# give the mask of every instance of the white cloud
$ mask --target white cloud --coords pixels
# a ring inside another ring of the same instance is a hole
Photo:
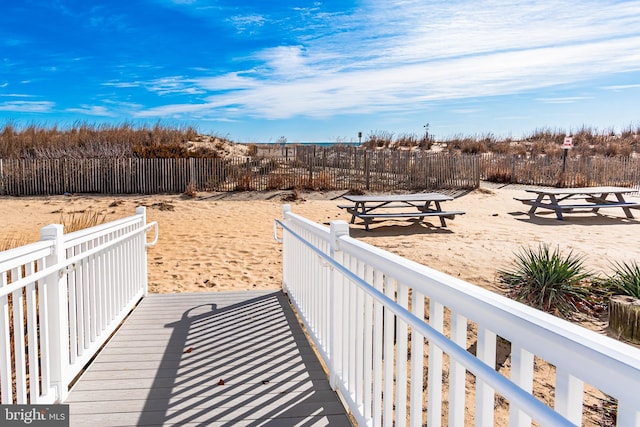
[[[46,113],[51,111],[55,104],[53,102],[45,101],[7,101],[9,102],[0,103],[0,111],[7,111],[25,113]]]
[[[549,87],[560,87],[615,74],[640,71],[640,1],[615,2],[581,1],[552,2],[529,0],[506,2],[495,0],[459,2],[425,2],[421,0],[406,0],[401,3],[378,0],[368,0],[352,15],[332,14],[327,25],[307,33],[301,25],[299,29],[299,44],[271,47],[255,53],[251,58],[258,63],[253,68],[198,78],[169,77],[144,84],[156,93],[208,94],[203,103],[165,105],[137,113],[145,116],[191,114],[209,114],[231,118],[244,115],[281,119],[297,116],[326,117],[338,114],[355,114],[411,110],[433,101],[521,93]],[[544,102],[577,102],[576,97],[540,100]],[[306,15],[322,15],[322,7],[303,10]]]
[[[116,115],[105,107],[101,106],[95,106],[83,105],[79,108],[69,108],[64,111],[77,113],[94,116],[115,117]]]
[[[119,88],[129,88],[138,87],[142,85],[141,83],[137,82],[106,82],[101,84],[104,86],[107,86]]]
[[[246,15],[242,16],[238,15],[239,16],[233,16],[227,20],[236,28],[238,33],[244,33],[253,34],[257,30],[263,26],[266,20],[263,16],[259,15]]]
[[[557,97],[555,98],[542,98],[536,99],[539,101],[543,103],[552,104],[568,104],[575,103],[589,99],[591,98],[587,97]]]
[[[636,84],[634,84],[616,85],[606,86],[602,89],[608,90],[615,91],[623,91],[629,89],[636,89],[640,88],[640,83]]]
[[[212,108],[206,104],[177,104],[175,105],[169,105],[141,110],[134,113],[134,116],[139,118],[154,117],[169,117],[180,116],[189,113],[189,114],[208,110]]]
[[[204,91],[194,85],[192,79],[186,79],[180,76],[173,76],[157,79],[149,82],[145,85],[148,90],[160,94],[158,95],[177,94],[186,94],[191,95],[204,93]]]

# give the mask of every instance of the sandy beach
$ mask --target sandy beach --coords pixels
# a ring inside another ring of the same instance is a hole
[[[62,216],[93,212],[104,216],[107,221],[131,215],[137,206],[147,206],[148,221],[158,221],[160,231],[158,244],[148,250],[150,292],[158,293],[250,289],[279,289],[281,282],[281,247],[273,238],[273,219],[281,217],[282,204],[289,203],[293,212],[326,226],[333,220],[350,220],[350,215],[337,207],[342,192],[300,193],[298,200],[288,201],[289,192],[198,193],[194,198],[179,195],[128,196],[76,195],[40,197],[0,197],[1,224],[0,239],[15,238],[38,241],[40,228],[51,223],[59,223]],[[606,209],[597,214],[589,212],[568,214],[565,221],[558,221],[552,211],[539,211],[533,218],[527,214],[527,207],[513,198],[525,196],[524,187],[485,184],[476,190],[457,192],[455,200],[446,202],[445,209],[463,210],[465,214],[447,222],[447,228],[441,228],[438,219],[427,218],[423,223],[412,220],[391,220],[374,223],[368,233],[358,221],[350,225],[351,235],[368,243],[488,289],[497,290],[496,270],[509,267],[517,251],[544,243],[584,257],[584,266],[595,272],[609,273],[613,261],[630,261],[638,257],[637,241],[629,238],[640,224],[640,211],[634,219],[627,219],[621,209]]]
[[[344,192],[301,193],[291,201],[291,191],[273,192],[199,193],[194,197],[179,195],[128,196],[72,195],[41,197],[0,197],[0,241],[15,240],[25,242],[38,240],[40,228],[52,223],[60,223],[62,218],[89,213],[100,214],[107,221],[132,215],[137,206],[147,206],[148,221],[157,221],[159,226],[159,242],[148,250],[149,292],[159,293],[267,289],[281,289],[281,245],[273,239],[273,219],[282,217],[282,204],[290,204],[292,211],[316,222],[327,225],[334,220],[350,221],[350,215],[337,207]],[[366,232],[362,223],[350,224],[350,236],[493,291],[502,293],[496,278],[497,270],[511,267],[516,253],[525,248],[536,248],[543,243],[559,248],[562,254],[573,253],[583,257],[584,266],[593,272],[604,274],[611,273],[613,262],[637,260],[639,253],[635,236],[640,225],[640,210],[634,219],[626,218],[622,209],[606,209],[597,214],[590,212],[568,214],[565,221],[558,221],[552,211],[543,211],[533,217],[528,214],[528,207],[513,198],[526,196],[523,186],[484,184],[477,190],[450,193],[456,197],[442,206],[447,210],[460,210],[466,213],[447,221],[447,228],[442,228],[437,218],[419,222],[415,220],[394,220],[375,222]],[[607,318],[583,318],[581,324],[593,330],[606,334]],[[639,200],[639,196],[629,196],[628,200]]]

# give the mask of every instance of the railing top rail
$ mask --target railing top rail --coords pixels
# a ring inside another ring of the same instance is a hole
[[[69,233],[64,235],[65,244],[65,248],[80,244],[112,232],[115,230],[120,229],[133,224],[137,222],[141,222],[143,219],[142,215],[136,214],[128,217],[114,220],[107,223],[101,224],[88,228]]]
[[[616,397],[621,397],[619,384],[632,378],[640,378],[640,349],[626,344],[525,305],[425,266],[375,247],[348,236],[341,236],[338,242],[338,249],[364,260],[381,272],[405,284],[410,284],[418,291],[439,301],[447,301],[447,307],[473,320],[482,319],[483,325],[504,338],[518,344],[560,368],[572,373],[583,380]],[[295,218],[296,222],[321,239],[329,240],[329,229],[319,225],[291,212],[285,212],[285,218]],[[631,387],[624,397],[640,405],[640,396]]]
[[[49,255],[50,255],[53,243],[49,241],[39,241],[19,247],[7,250],[0,253],[0,272],[8,270],[43,257]]]

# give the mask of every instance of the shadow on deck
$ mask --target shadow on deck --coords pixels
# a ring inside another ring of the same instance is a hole
[[[70,404],[70,421],[72,426],[174,425],[275,425],[279,426],[300,425],[350,425],[344,409],[334,392],[330,389],[326,376],[282,292],[264,291],[236,292],[173,294],[157,294],[146,297],[74,387],[65,403]]]

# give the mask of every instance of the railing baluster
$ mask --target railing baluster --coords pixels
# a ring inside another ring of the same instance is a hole
[[[533,388],[534,366],[534,355],[526,350],[519,343],[511,342],[511,377],[512,381],[520,386],[524,390],[531,393]],[[509,409],[509,426],[522,427],[531,425],[531,418],[523,411],[514,404],[510,404]]]
[[[475,416],[476,422],[476,426],[484,426],[488,427],[493,425],[495,393],[493,388],[487,384],[485,380],[476,377],[476,412]],[[476,357],[489,366],[494,370],[496,358],[496,334],[486,328],[478,325],[477,340]]]
[[[557,368],[556,371],[555,398],[555,407],[556,411],[575,424],[581,424],[582,420],[583,395],[584,391],[584,383],[574,376],[564,370]]]
[[[456,360],[450,359],[449,394],[449,407],[448,415],[450,427],[463,427],[465,422],[466,382],[466,368]],[[451,312],[451,340],[460,347],[466,350],[467,346],[467,318],[458,313]]]
[[[37,402],[40,391],[39,378],[40,378],[38,358],[39,357],[38,344],[37,301],[37,296],[36,283],[31,283],[25,287],[26,295],[27,322],[28,348],[28,375],[30,379],[29,388],[29,402]],[[34,261],[25,264],[25,276],[31,276],[35,271]]]
[[[394,347],[395,323],[395,315],[390,308],[385,306],[384,309],[384,331],[383,358],[384,362],[383,393],[383,426],[393,426],[393,411],[394,405],[393,394],[394,372]],[[395,295],[395,284],[389,276],[384,276],[384,292],[387,297],[394,299]]]
[[[347,367],[349,375],[348,376],[348,385],[350,393],[355,397],[356,385],[356,333],[356,325],[357,309],[355,305],[356,303],[356,287],[349,285],[348,290],[347,304],[348,310],[348,321],[347,325],[348,333],[347,345],[348,361]],[[357,267],[357,259],[354,257],[350,257],[350,269],[353,273]]]
[[[412,327],[411,340],[411,366],[410,421],[410,426],[423,426],[423,403],[423,388],[424,348],[425,342],[424,337]],[[413,290],[412,311],[415,316],[420,319],[424,319],[424,309],[425,301],[424,296],[420,291]]]
[[[26,358],[24,328],[24,305],[23,287],[11,293],[13,313],[13,329],[14,351],[14,371],[16,383],[15,390],[16,396],[15,400],[17,404],[27,404],[26,375]],[[21,266],[12,270],[12,281],[16,281],[22,277]]]
[[[617,426],[640,426],[640,408],[637,403],[638,402],[634,402],[623,400],[618,400],[617,415]]]
[[[0,350],[2,353],[0,356],[0,391],[2,404],[13,404],[12,374],[9,325],[10,326],[8,296],[4,295],[0,297]],[[0,290],[8,284],[7,272],[2,271],[0,274]]]
[[[41,390],[45,395],[51,389],[51,381],[50,364],[51,360],[49,340],[49,322],[40,320],[39,324],[40,346],[40,357],[41,361],[40,365],[41,375]],[[48,290],[48,285],[46,280],[40,280],[37,282],[38,302],[38,310],[40,319],[49,319],[49,308],[48,303],[49,299]],[[37,262],[38,270],[43,270],[47,267],[46,260],[42,259]],[[74,352],[70,351],[71,355]]]
[[[373,382],[372,378],[373,374],[372,369],[373,363],[373,344],[375,340],[374,336],[373,299],[369,294],[364,294],[364,314],[363,337],[364,350],[362,363],[364,372],[363,381],[363,409],[365,419],[370,419],[372,415],[372,395],[373,391],[371,385]],[[374,271],[372,267],[367,266],[365,271],[364,278],[368,283],[373,283]]]
[[[407,381],[407,366],[408,344],[408,336],[407,323],[399,317],[396,320],[396,395],[395,399],[396,403],[396,426],[401,426],[406,425]],[[402,283],[398,283],[397,290],[397,301],[400,306],[408,309],[408,287]]]
[[[365,332],[364,328],[365,304],[364,294],[363,290],[358,287],[352,286],[356,290],[355,309],[356,314],[355,323],[355,362],[354,366],[355,376],[355,401],[360,405],[364,404],[364,357],[364,336]],[[357,264],[357,275],[362,278],[365,276],[364,272],[365,263],[360,260]]]
[[[442,384],[443,362],[443,351],[434,343],[429,341],[428,354],[428,370],[429,374],[428,381],[428,408],[427,410],[428,414],[427,425],[437,427],[441,425],[442,411]],[[429,299],[429,323],[436,331],[443,332],[444,318],[443,305],[435,300]]]
[[[373,384],[372,417],[373,425],[379,425],[382,421],[382,391],[383,377],[382,373],[383,365],[383,342],[382,338],[384,334],[383,327],[383,306],[379,301],[374,301],[374,316],[373,335],[374,339],[373,346],[373,361],[372,365],[373,373]],[[377,291],[384,292],[383,285],[384,276],[380,271],[375,270],[372,284]]]

